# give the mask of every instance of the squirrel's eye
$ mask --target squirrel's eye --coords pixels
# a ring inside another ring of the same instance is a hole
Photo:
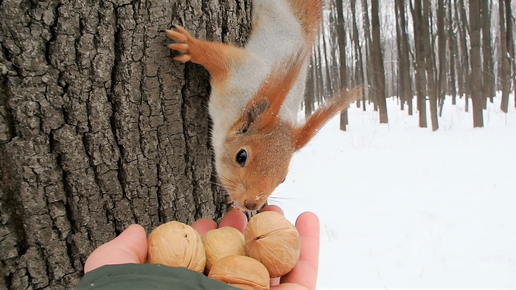
[[[236,158],[236,160],[241,167],[245,167],[247,162],[248,156],[248,154],[246,150],[242,149],[237,153]]]

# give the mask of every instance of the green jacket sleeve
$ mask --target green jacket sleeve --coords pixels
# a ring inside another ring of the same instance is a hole
[[[118,289],[125,290],[141,289],[158,290],[164,289],[173,290],[235,290],[235,288],[226,284],[209,278],[197,272],[189,270],[185,268],[174,268],[162,265],[144,264],[125,264],[123,265],[114,265],[104,266],[88,273],[84,276],[76,290],[114,290]]]

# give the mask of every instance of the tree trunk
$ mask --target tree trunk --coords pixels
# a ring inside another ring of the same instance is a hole
[[[340,83],[341,89],[348,88],[347,58],[346,54],[347,50],[346,41],[346,33],[344,17],[343,4],[343,0],[336,0],[337,25],[336,29],[337,31],[339,52],[340,56],[340,62],[339,66],[340,70]],[[347,109],[340,114],[340,130],[346,131],[349,121]]]
[[[438,129],[437,106],[438,94],[439,93],[436,87],[435,69],[434,44],[433,46],[432,36],[433,34],[431,30],[432,29],[431,20],[432,17],[431,12],[430,1],[423,1],[423,13],[421,22],[422,26],[421,30],[423,34],[422,38],[424,45],[422,46],[424,54],[424,58],[427,82],[427,95],[429,100],[430,110],[430,116],[432,128],[433,131],[439,130]]]
[[[483,106],[484,110],[486,107],[486,103],[487,99],[490,99],[492,103],[495,95],[495,80],[494,75],[493,52],[491,41],[492,37],[491,36],[491,0],[482,0],[481,3],[482,36],[482,51],[483,59],[482,82],[482,89],[483,97],[482,95]]]
[[[422,31],[425,29],[423,22],[423,13],[422,15],[423,8],[421,4],[421,0],[414,0],[414,7],[411,6],[411,11],[413,20],[416,63],[416,76],[417,104],[419,115],[419,126],[423,128],[427,128],[426,105],[427,88],[426,85],[425,58],[425,50],[424,46],[429,44],[425,42],[424,36],[426,32]]]
[[[373,107],[376,112],[377,110],[377,104],[374,98],[376,96],[372,92],[375,86],[374,81],[372,74],[372,63],[373,59],[371,46],[372,44],[369,16],[369,6],[367,0],[362,0],[363,22],[363,27],[365,43],[365,54],[366,56],[364,60],[365,66],[365,74],[367,78],[367,84],[366,89],[364,92],[364,98],[367,98],[369,102],[375,102]]]
[[[314,65],[315,57],[315,51],[316,50],[312,49],[312,55],[310,59],[310,63],[307,72],[306,88],[305,93],[304,102],[305,118],[308,119],[312,114],[314,110],[315,98],[314,99],[315,93],[315,63]]]
[[[356,65],[356,76],[357,76],[355,80],[357,85],[365,86],[365,81],[366,77],[364,71],[364,64],[362,51],[362,47],[358,30],[358,24],[356,14],[356,0],[351,0],[351,10],[353,21],[353,37],[354,41],[355,53],[358,57]],[[365,105],[366,97],[365,91],[362,95],[362,107],[363,111],[366,111],[366,103]],[[357,101],[357,106],[360,106],[360,101]]]
[[[161,1],[47,1],[0,1],[0,69],[1,76],[0,105],[0,253],[0,289],[74,289],[82,275],[84,262],[93,249],[113,238],[132,223],[140,224],[149,231],[160,224],[172,220],[190,223],[202,217],[218,218],[227,210],[227,198],[215,182],[209,139],[210,120],[206,108],[209,94],[208,73],[200,66],[193,64],[184,65],[173,61],[164,30],[175,24],[183,25],[196,36],[212,40],[243,43],[249,31],[250,15],[250,0],[211,1],[209,7],[201,2],[179,1],[168,3]]]
[[[444,0],[438,0],[437,17],[438,50],[438,61],[439,65],[438,69],[437,88],[437,98],[439,101],[439,115],[441,115],[444,104],[447,87],[447,69],[446,54],[447,40],[445,28],[445,13]]]
[[[503,0],[499,0],[499,17],[500,21],[499,25],[500,29],[501,45],[501,60],[500,58],[501,66],[501,72],[500,77],[502,86],[501,105],[501,109],[504,113],[508,112],[509,97],[511,84],[511,63],[509,55],[510,43],[512,40],[512,32],[510,16],[510,11],[507,11],[508,7],[510,10],[510,1]],[[506,15],[509,16],[507,20]]]
[[[465,99],[465,111],[468,112],[469,110],[469,100],[471,93],[470,82],[469,73],[470,75],[470,70],[469,66],[470,62],[470,56],[468,48],[467,34],[468,26],[469,26],[467,18],[464,0],[460,0],[456,2],[456,8],[458,12],[457,16],[460,20],[458,21],[460,44],[460,70],[462,73],[460,77],[460,82],[462,86],[462,93]]]
[[[448,92],[452,97],[452,105],[456,105],[457,88],[456,75],[456,70],[455,65],[457,61],[458,57],[457,40],[454,30],[454,23],[452,11],[453,7],[452,4],[452,0],[449,0],[448,3],[448,34],[447,32],[449,51],[449,60],[448,62],[450,67],[449,72],[450,70],[450,84],[448,88]]]
[[[380,123],[388,123],[388,119],[386,101],[386,96],[385,73],[382,49],[381,40],[379,16],[380,18],[379,5],[379,0],[372,0],[372,11],[371,16],[372,30],[373,70],[374,86],[373,88],[375,92],[377,105],[379,109]]]
[[[470,41],[471,45],[470,52],[470,62],[471,70],[470,79],[473,110],[473,123],[474,127],[483,127],[483,108],[482,83],[482,75],[481,42],[480,34],[481,36],[480,1],[482,0],[469,0],[470,26]]]
[[[411,84],[410,68],[409,39],[407,29],[407,25],[405,7],[405,0],[396,0],[395,3],[396,7],[397,31],[398,53],[399,67],[399,75],[398,79],[400,98],[402,101],[408,104],[408,114],[413,116],[413,98]]]

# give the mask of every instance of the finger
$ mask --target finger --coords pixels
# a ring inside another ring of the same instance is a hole
[[[283,215],[284,215],[284,213],[282,209],[278,206],[274,205],[270,205],[265,207],[261,210],[261,212],[268,211],[274,211],[279,213]]]
[[[297,265],[292,271],[281,279],[281,283],[292,283],[301,285],[310,290],[316,289],[319,255],[320,231],[320,226],[318,217],[314,213],[306,212],[299,216],[296,222],[296,226],[300,234],[301,244],[301,254]]]
[[[243,212],[238,209],[233,209],[227,213],[224,217],[220,223],[220,227],[230,226],[235,228],[242,232],[243,233],[247,225],[247,218]]]
[[[216,222],[210,219],[205,218],[197,221],[192,224],[192,227],[198,231],[202,238],[208,231],[218,228]]]
[[[271,286],[271,290],[309,290],[305,287],[297,284],[291,283],[285,283],[275,286]]]
[[[111,241],[97,248],[88,258],[85,264],[84,271],[85,273],[106,265],[112,265],[134,263],[144,263],[147,255],[147,236],[145,230],[139,225],[131,225],[117,237]]]

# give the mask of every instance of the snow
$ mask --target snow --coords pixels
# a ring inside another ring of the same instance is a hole
[[[271,203],[283,207],[287,218],[292,221],[303,211],[314,211],[321,220],[321,245],[318,290],[360,288],[516,288],[516,112],[512,95],[509,115],[499,111],[499,98],[484,111],[485,128],[473,129],[472,114],[464,112],[464,100],[460,99],[455,107],[447,99],[437,132],[418,127],[418,117],[399,110],[399,106],[393,98],[388,100],[389,125],[379,125],[377,114],[370,107],[365,113],[353,105],[349,112],[350,123],[348,132],[339,131],[339,117],[335,118],[303,149],[294,156],[288,178],[273,194]]]

